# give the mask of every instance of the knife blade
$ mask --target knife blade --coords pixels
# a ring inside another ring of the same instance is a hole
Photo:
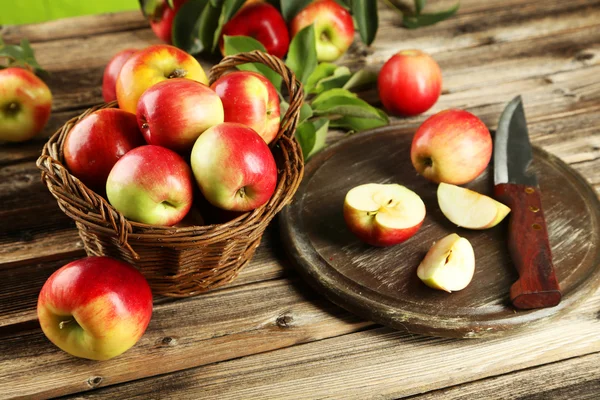
[[[500,118],[494,141],[494,192],[497,199],[511,208],[508,237],[508,245],[512,260],[519,274],[519,279],[511,286],[510,297],[512,304],[518,309],[531,309],[557,306],[560,302],[562,297],[554,269],[546,224],[542,208],[541,195],[535,174],[530,174],[527,170],[533,159],[533,155],[521,96],[517,96],[507,105]]]

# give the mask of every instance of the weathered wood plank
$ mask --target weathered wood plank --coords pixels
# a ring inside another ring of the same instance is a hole
[[[386,328],[374,329],[248,357],[112,387],[77,396],[81,399],[124,398],[142,399],[155,397],[159,394],[178,399],[243,399],[250,398],[273,399],[305,399],[309,398],[328,399],[395,399],[453,386],[488,377],[504,375],[509,372],[551,363],[567,358],[600,352],[597,309],[600,305],[600,292],[579,308],[550,324],[498,339],[486,340],[465,340],[430,338],[393,331]]]

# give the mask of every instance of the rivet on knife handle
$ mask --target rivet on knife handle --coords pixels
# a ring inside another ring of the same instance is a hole
[[[512,286],[510,290],[510,297],[514,306],[521,309],[530,309],[556,306],[561,301],[561,294],[554,270],[546,225],[543,213],[539,189],[525,185],[508,183],[495,185],[495,197],[511,208],[508,241],[510,254],[519,274],[519,278]]]

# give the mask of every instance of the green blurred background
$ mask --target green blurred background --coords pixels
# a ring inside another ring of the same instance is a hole
[[[138,0],[0,0],[1,7],[0,16],[0,24],[20,24],[40,22],[75,16],[140,9]]]

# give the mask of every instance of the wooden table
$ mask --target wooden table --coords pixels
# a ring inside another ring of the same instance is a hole
[[[41,182],[35,162],[44,141],[43,137],[29,143],[0,146],[0,397],[42,398],[65,395],[80,398],[169,398],[236,399],[267,398],[374,398],[449,399],[502,398],[553,399],[598,398],[600,391],[600,292],[559,320],[497,339],[463,340],[424,337],[391,330],[358,318],[328,302],[298,278],[283,254],[276,225],[269,229],[252,263],[227,287],[198,297],[180,300],[157,298],[151,323],[139,343],[123,355],[105,363],[76,359],[57,349],[43,336],[35,315],[36,297],[45,279],[60,266],[85,254],[72,221],[64,215]],[[412,31],[401,28],[398,16],[381,4],[379,34],[370,49],[357,42],[341,62],[355,69],[366,65],[376,69],[399,49],[420,48],[434,55],[444,72],[444,92],[436,106],[424,115],[410,119],[393,118],[391,122],[408,135],[430,114],[449,107],[462,107],[476,114],[493,130],[505,103],[518,93],[523,95],[532,141],[575,167],[600,194],[600,0],[462,0],[458,15],[438,25]],[[47,81],[54,95],[53,113],[45,136],[89,106],[100,103],[102,69],[114,53],[126,47],[141,48],[157,41],[138,12],[63,20],[36,25],[2,27],[1,32],[8,43],[29,37],[42,65],[52,73]],[[378,103],[375,89],[362,94],[367,100]],[[432,2],[432,8],[449,6],[455,0]]]

